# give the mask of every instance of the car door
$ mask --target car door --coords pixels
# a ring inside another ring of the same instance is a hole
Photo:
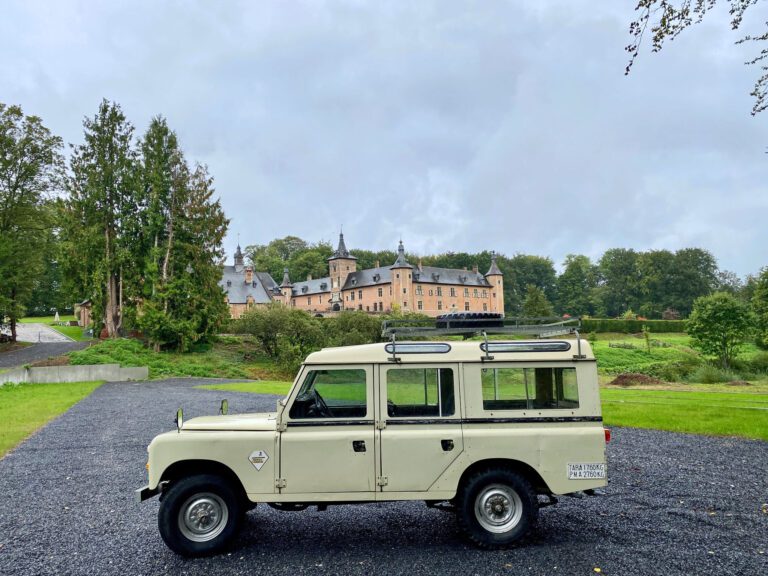
[[[457,364],[427,365],[408,364],[404,365],[383,365],[379,367],[378,388],[378,419],[383,422],[378,431],[380,448],[381,492],[402,492],[427,491],[463,450],[463,440],[461,424],[461,404],[459,396],[459,370]]]
[[[278,485],[284,484],[280,492],[284,494],[330,494],[375,492],[375,466],[373,370],[371,365],[340,365],[336,366],[306,366],[302,383],[288,401],[284,431],[280,435],[280,467],[278,475]]]

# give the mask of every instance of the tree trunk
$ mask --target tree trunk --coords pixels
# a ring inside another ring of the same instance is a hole
[[[10,307],[12,313],[10,319],[11,339],[12,343],[17,341],[17,334],[16,325],[17,321],[15,316],[16,296],[16,288],[12,288],[11,293],[11,309]]]

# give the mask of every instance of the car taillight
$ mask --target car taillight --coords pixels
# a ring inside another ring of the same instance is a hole
[[[606,428],[604,428],[604,432],[605,440],[606,443],[609,443],[611,439],[611,430]]]

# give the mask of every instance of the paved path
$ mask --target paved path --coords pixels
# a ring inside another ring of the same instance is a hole
[[[52,357],[64,354],[73,350],[83,349],[88,346],[91,342],[76,342],[70,341],[50,343],[41,343],[11,351],[0,353],[0,368],[16,367]]]
[[[210,558],[186,560],[167,550],[157,531],[158,499],[139,504],[133,501],[133,490],[145,483],[146,445],[155,434],[172,429],[175,410],[183,405],[186,417],[216,413],[224,392],[197,390],[193,380],[172,380],[143,383],[107,383],[0,461],[0,574],[7,576],[48,574],[87,575],[237,575],[358,574],[369,576],[402,574],[454,576],[497,574],[594,575],[598,567],[603,575],[677,575],[768,574],[768,514],[760,508],[768,502],[768,443],[616,428],[609,449],[609,486],[606,496],[579,500],[563,498],[557,506],[541,509],[539,526],[522,545],[506,551],[485,552],[468,545],[459,534],[452,514],[427,508],[422,502],[330,507],[328,511],[278,512],[262,505],[248,514],[245,529],[231,552]],[[276,397],[227,393],[232,413],[273,410]]]
[[[46,324],[38,323],[18,323],[16,327],[17,335],[17,340],[23,342],[70,342],[74,340],[55,330]]]

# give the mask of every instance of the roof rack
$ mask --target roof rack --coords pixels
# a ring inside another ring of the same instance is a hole
[[[467,337],[478,335],[509,334],[546,338],[578,333],[580,326],[580,318],[538,317],[503,317],[497,314],[463,313],[453,313],[434,318],[386,320],[382,322],[382,336],[388,338],[426,336],[431,337],[443,335],[463,335]]]

